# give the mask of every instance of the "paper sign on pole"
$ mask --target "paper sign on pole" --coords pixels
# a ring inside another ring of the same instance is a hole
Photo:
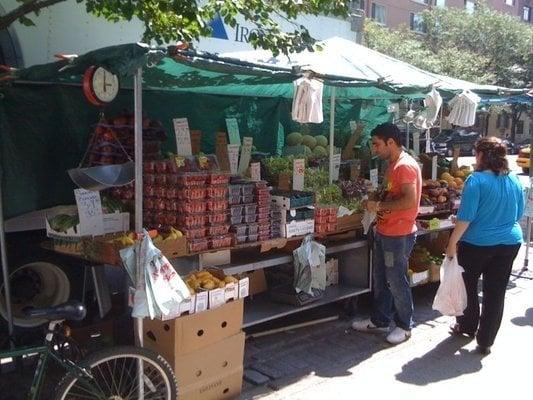
[[[251,174],[251,179],[254,181],[259,181],[261,180],[261,176],[260,163],[256,162],[250,164]]]
[[[414,131],[413,134],[413,150],[417,156],[420,152],[420,132],[418,131]]]
[[[428,128],[426,131],[426,141],[425,150],[426,154],[429,154],[431,151],[431,140],[430,131]]]
[[[437,161],[438,157],[437,156],[433,156],[432,159],[432,180],[437,180],[437,165],[438,167]]]
[[[226,132],[217,132],[215,142],[215,154],[216,154],[220,169],[223,171],[230,171],[230,162],[229,158],[228,151],[227,137]]]
[[[192,150],[190,133],[187,118],[174,118],[173,121],[174,129],[176,138],[177,150],[177,154],[181,156],[188,156],[192,155]]]
[[[295,159],[293,162],[293,190],[303,190],[304,188],[305,163],[305,159]]]
[[[395,113],[399,112],[399,103],[392,103],[387,106],[387,112],[390,113]]]
[[[251,157],[251,153],[253,144],[253,138],[251,137],[244,137],[243,140],[243,145],[241,151],[241,156],[240,156],[238,172],[242,176],[246,171],[249,165]]]
[[[350,126],[350,130],[352,133],[355,132],[355,131],[357,127],[357,122],[352,120],[350,121],[349,122]]]
[[[236,118],[227,118],[226,120],[226,124],[229,136],[229,143],[232,144],[236,144],[241,145],[241,140],[239,130],[238,123]]]
[[[100,195],[99,191],[90,191],[83,189],[76,189],[74,190],[78,211],[80,224],[81,235],[101,235],[104,233],[103,214]]]
[[[370,170],[370,178],[372,189],[377,190],[378,186],[378,169],[376,168]]]
[[[526,205],[524,215],[525,213],[526,217],[533,218],[533,188],[532,184],[533,184],[531,177],[530,180],[530,185],[526,192],[527,194]]]
[[[229,160],[230,170],[231,174],[236,175],[238,171],[239,156],[239,152],[240,146],[237,144],[231,144],[227,145],[227,151]]]
[[[333,157],[333,162],[332,179],[333,181],[337,181],[339,179],[339,175],[341,159],[341,154],[334,154]]]

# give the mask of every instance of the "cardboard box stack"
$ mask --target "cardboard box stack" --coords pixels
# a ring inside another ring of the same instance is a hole
[[[152,320],[144,319],[144,345],[162,355],[172,366],[179,384],[180,400],[219,400],[235,398],[241,391],[243,372],[243,363],[245,336],[241,329],[243,320],[243,300],[239,299],[227,303],[217,308],[195,314],[180,317],[169,321]]]

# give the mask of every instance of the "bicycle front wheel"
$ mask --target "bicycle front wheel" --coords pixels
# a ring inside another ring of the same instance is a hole
[[[56,400],[86,400],[90,399],[107,400],[140,400],[139,394],[143,393],[143,400],[175,400],[177,396],[177,385],[175,376],[170,366],[164,358],[147,349],[130,346],[123,346],[96,352],[85,359],[78,365],[85,371],[84,375],[70,373],[65,376],[59,385],[56,394]],[[138,361],[142,361],[143,369],[141,384],[139,378]]]

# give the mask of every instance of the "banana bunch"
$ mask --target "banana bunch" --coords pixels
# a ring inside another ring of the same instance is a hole
[[[166,238],[163,240],[176,240],[182,237],[184,237],[183,236],[182,232],[172,227],[170,227],[170,232]]]
[[[131,232],[132,233],[125,233],[118,237],[111,239],[106,242],[110,243],[117,243],[124,247],[128,247],[134,245],[135,243],[135,233]]]
[[[70,228],[74,228],[78,225],[79,221],[78,215],[59,214],[47,220],[50,226],[54,231],[59,232],[66,233]]]
[[[225,276],[224,279],[220,279],[211,274],[209,271],[197,271],[199,272],[192,273],[186,278],[185,282],[188,287],[191,294],[194,294],[201,289],[206,290],[211,290],[217,288],[223,288],[229,283],[238,283],[237,279],[231,276]]]

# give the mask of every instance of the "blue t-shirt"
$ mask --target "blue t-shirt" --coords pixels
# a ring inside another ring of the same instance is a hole
[[[522,243],[522,231],[518,222],[524,211],[524,195],[522,186],[517,176],[511,173],[507,175],[496,175],[490,171],[474,172],[465,182],[460,205],[457,216],[458,220],[471,222],[460,240],[479,246],[510,245]]]

